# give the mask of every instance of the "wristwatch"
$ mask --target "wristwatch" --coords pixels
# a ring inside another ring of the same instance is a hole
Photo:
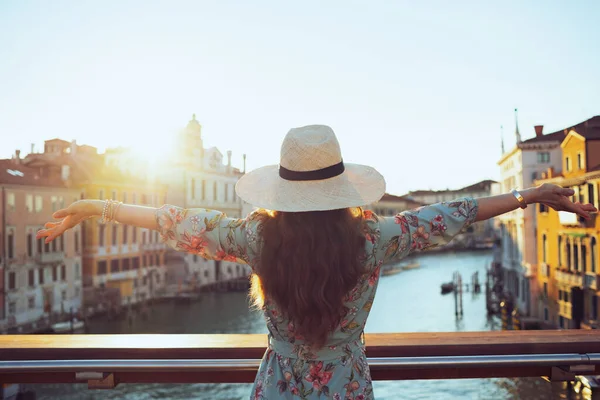
[[[520,208],[525,209],[527,208],[527,204],[524,199],[522,195],[515,189],[512,189],[511,192],[515,197],[519,203],[520,207]]]

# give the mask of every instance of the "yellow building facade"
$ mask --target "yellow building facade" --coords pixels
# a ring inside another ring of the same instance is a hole
[[[538,302],[539,317],[549,325],[560,328],[597,328],[599,288],[598,273],[599,268],[598,243],[600,236],[600,219],[594,215],[589,221],[567,212],[558,212],[543,205],[537,205],[537,235],[538,263],[537,280],[539,297]],[[562,152],[562,174],[556,177],[550,169],[537,184],[548,182],[572,188],[575,192],[572,200],[584,203],[593,203],[597,208],[600,182],[600,117],[595,117],[570,129],[561,144]]]

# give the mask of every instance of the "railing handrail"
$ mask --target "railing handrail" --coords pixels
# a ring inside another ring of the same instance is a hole
[[[113,360],[36,360],[14,361],[0,361],[0,373],[67,372],[98,371],[125,372],[164,371],[182,371],[225,370],[229,371],[255,369],[259,367],[261,360],[257,359],[117,359]],[[479,368],[531,366],[561,366],[600,365],[600,353],[588,354],[552,354],[459,356],[425,357],[410,357],[368,358],[368,363],[371,369],[386,368],[400,368],[407,369],[430,368]]]
[[[62,359],[148,359],[152,358],[181,359],[260,359],[267,346],[267,334],[218,334],[144,335],[0,335],[0,359],[7,360]],[[600,353],[600,334],[593,330],[550,330],[546,331],[507,331],[438,333],[432,332],[410,333],[381,333],[365,335],[366,350],[369,357],[405,357],[532,354]]]

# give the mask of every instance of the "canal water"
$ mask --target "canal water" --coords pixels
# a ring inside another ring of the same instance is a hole
[[[382,332],[428,332],[483,331],[500,329],[499,321],[487,319],[484,294],[464,293],[464,317],[458,321],[455,317],[453,296],[440,294],[440,285],[451,280],[453,272],[460,271],[465,282],[470,282],[471,275],[477,270],[482,281],[485,277],[485,268],[491,263],[492,253],[486,251],[420,255],[417,260],[422,267],[381,278],[376,298],[365,330],[369,333]],[[198,333],[267,333],[261,314],[248,310],[246,293],[212,293],[206,295],[201,301],[188,305],[162,304],[155,306],[147,320],[135,319],[131,325],[125,320],[108,321],[96,320],[91,322],[90,331],[98,334],[139,333],[187,334]],[[475,379],[453,380],[389,381],[374,381],[374,392],[377,399],[486,399],[553,399],[550,384],[539,378],[525,379]],[[132,384],[118,386],[115,390],[89,391],[86,385],[32,385],[28,388],[35,390],[38,399],[78,400],[83,399],[205,399],[228,400],[249,398],[251,384]]]

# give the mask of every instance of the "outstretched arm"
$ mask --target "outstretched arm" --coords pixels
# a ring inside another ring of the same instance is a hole
[[[591,204],[574,203],[568,198],[575,193],[571,188],[564,188],[551,184],[544,184],[540,186],[523,190],[520,193],[527,204],[542,203],[558,211],[566,211],[575,213],[587,219],[590,219],[590,212],[597,212],[596,208]],[[475,221],[480,221],[489,219],[514,210],[520,207],[520,203],[512,193],[505,194],[477,199],[478,205],[478,212]]]
[[[519,208],[520,203],[512,193],[475,199],[471,198],[457,199],[456,201],[439,203],[400,213],[394,217],[386,217],[371,221],[367,225],[367,234],[377,249],[382,251],[384,263],[395,258],[401,258],[413,251],[429,248],[433,246],[446,244],[474,222],[486,220]],[[597,212],[596,208],[590,204],[573,203],[568,197],[574,194],[574,190],[550,184],[544,184],[537,187],[520,191],[526,204],[542,203],[558,211],[566,211],[575,213],[589,220],[591,212]]]
[[[54,213],[52,217],[60,221],[46,223],[45,228],[37,233],[37,238],[46,237],[45,241],[50,242],[62,234],[67,230],[75,226],[86,219],[101,216],[105,202],[100,200],[81,200],[73,203],[68,207]],[[124,224],[155,230],[159,229],[156,218],[157,208],[125,204],[121,204],[116,210],[112,216],[115,221]]]
[[[248,224],[252,225],[256,222],[249,217],[245,219],[239,219],[229,218],[222,212],[200,208],[194,209],[186,209],[168,205],[158,208],[121,204],[108,212],[109,219],[120,223],[159,231],[167,244],[177,250],[200,255],[205,258],[249,263],[249,255],[247,243],[247,230]],[[68,208],[55,212],[53,217],[61,221],[45,223],[45,229],[38,231],[37,238],[45,237],[46,242],[50,242],[85,219],[93,217],[101,217],[106,201],[90,200],[82,200],[71,204]]]

